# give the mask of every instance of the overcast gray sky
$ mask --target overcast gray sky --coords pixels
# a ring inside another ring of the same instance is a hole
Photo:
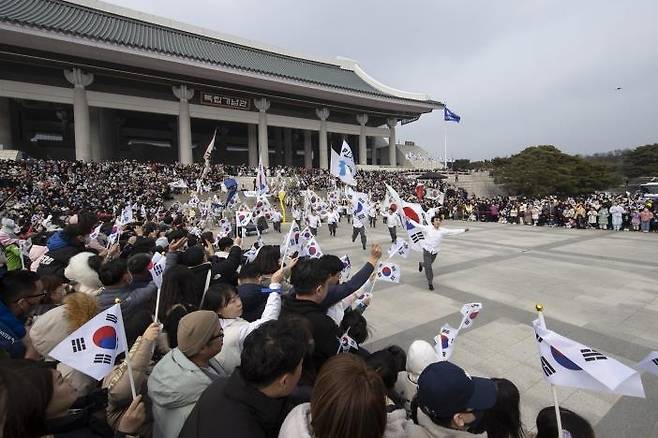
[[[476,159],[514,154],[529,145],[554,144],[566,152],[588,154],[658,142],[658,0],[615,1],[611,0],[416,0],[403,1],[347,0],[322,1],[300,0],[108,0],[112,3],[311,55],[326,57],[344,56],[358,60],[366,72],[385,84],[404,90],[428,93],[462,117],[462,123],[448,126],[448,157]],[[436,112],[398,130],[399,140],[413,140],[430,151],[443,154],[444,125],[442,112]]]

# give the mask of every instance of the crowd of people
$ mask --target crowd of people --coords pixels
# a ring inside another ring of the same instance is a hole
[[[504,378],[471,376],[456,364],[442,360],[436,345],[417,339],[405,350],[396,344],[374,352],[364,347],[369,337],[367,315],[382,250],[377,244],[367,247],[364,223],[352,212],[345,211],[362,244],[369,260],[349,277],[343,260],[332,254],[299,257],[275,245],[244,248],[239,232],[216,234],[214,229],[204,228],[190,210],[169,202],[172,181],[182,180],[192,188],[202,166],[168,166],[136,163],[6,162],[0,162],[3,173],[0,278],[0,428],[5,438],[58,437],[283,437],[345,438],[360,437],[556,437],[556,411],[549,406],[537,414],[535,436],[520,422],[520,394],[513,382]],[[390,229],[400,225],[385,204],[384,179],[404,196],[432,210],[422,269],[432,289],[432,264],[444,235],[452,234],[440,227],[442,215],[457,219],[588,227],[581,219],[580,208],[607,210],[615,230],[627,225],[617,220],[615,206],[640,206],[640,199],[598,195],[580,199],[516,199],[474,200],[441,181],[422,188],[404,172],[359,172],[357,188],[369,194],[374,227],[380,214]],[[110,371],[101,382],[49,355],[53,349],[95,316],[118,303],[121,308],[130,365],[122,353]],[[303,204],[292,189],[335,190],[335,182],[323,171],[270,169],[272,183],[283,177],[295,211]],[[591,425],[575,413],[561,407],[562,427],[574,438],[595,437]],[[295,219],[309,226],[314,235],[323,219],[334,225],[341,220],[339,203],[322,214],[314,209]],[[201,183],[219,192],[224,178],[237,170],[218,167]],[[115,220],[124,206],[140,205],[131,221],[119,223]],[[163,273],[154,268],[156,257],[164,259]],[[438,190],[446,196],[427,199],[430,190]],[[534,219],[534,205],[543,206]]]

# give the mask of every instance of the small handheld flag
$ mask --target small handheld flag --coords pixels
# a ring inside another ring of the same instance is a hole
[[[120,304],[116,304],[97,315],[71,334],[55,347],[48,355],[73,368],[98,380],[102,379],[111,372],[117,355],[128,350],[124,344],[125,335]]]
[[[399,265],[393,263],[387,262],[379,262],[377,274],[377,279],[395,283],[399,283],[400,279],[400,269]]]
[[[653,351],[637,364],[637,368],[658,376],[658,351]]]

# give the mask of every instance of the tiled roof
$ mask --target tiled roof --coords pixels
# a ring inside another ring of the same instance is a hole
[[[367,83],[354,72],[335,65],[294,57],[192,33],[91,8],[59,0],[0,0],[0,21],[17,25],[94,41],[182,58],[240,70],[296,80],[308,83],[378,96],[390,96]]]

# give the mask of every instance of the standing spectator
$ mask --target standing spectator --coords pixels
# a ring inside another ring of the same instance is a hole
[[[622,226],[622,217],[625,212],[624,208],[615,202],[614,201],[611,207],[610,206],[609,212],[612,217],[612,226],[614,231],[620,231]]]
[[[641,231],[644,233],[648,233],[650,229],[650,225],[651,221],[654,217],[654,214],[650,211],[648,207],[645,207],[639,216],[640,216],[640,221]]]

